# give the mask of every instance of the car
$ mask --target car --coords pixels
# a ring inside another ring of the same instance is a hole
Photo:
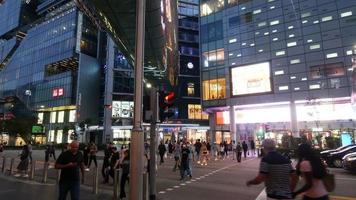
[[[351,153],[356,152],[356,145],[353,145],[338,151],[330,153],[326,158],[325,160],[328,166],[330,167],[334,167],[341,168],[342,166],[342,158],[346,155]]]
[[[334,149],[327,150],[323,151],[320,152],[320,156],[323,160],[327,160],[326,159],[328,156],[329,155],[332,153],[343,150],[344,149],[352,146],[356,146],[353,144],[345,146],[344,146]]]
[[[351,153],[344,156],[343,159],[343,167],[344,169],[349,171],[353,173],[356,173],[356,151],[355,153]]]

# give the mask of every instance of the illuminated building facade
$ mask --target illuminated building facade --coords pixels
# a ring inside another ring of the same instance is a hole
[[[299,136],[303,134],[309,137],[313,137],[317,135],[328,136],[348,134],[355,138],[356,116],[355,110],[351,100],[352,88],[351,82],[353,70],[352,58],[355,54],[356,34],[356,2],[346,0],[294,0],[290,1],[276,0],[201,0],[200,5],[200,29],[203,109],[210,113],[210,126],[217,142],[224,140],[245,140],[269,137],[275,138],[280,142],[282,135],[290,135]]]

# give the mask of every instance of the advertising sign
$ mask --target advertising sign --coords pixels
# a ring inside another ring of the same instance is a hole
[[[259,63],[231,68],[232,95],[234,96],[251,94],[264,93],[271,92],[272,90],[271,82],[270,63],[268,62],[262,62],[264,63]]]
[[[134,103],[131,101],[113,101],[112,106],[112,117],[115,118],[132,118],[133,116]]]
[[[351,101],[353,107],[356,111],[356,55],[354,58],[353,56],[352,63],[352,73],[351,84],[352,88]]]

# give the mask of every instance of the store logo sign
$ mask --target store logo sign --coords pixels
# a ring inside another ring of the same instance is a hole
[[[56,88],[52,90],[52,97],[59,97],[64,95],[64,89],[62,88]]]

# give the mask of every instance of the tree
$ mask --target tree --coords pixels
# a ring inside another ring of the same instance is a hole
[[[7,120],[5,120],[4,125],[4,130],[6,130],[9,134],[10,136],[15,137],[18,135],[23,138],[26,142],[32,142],[32,138],[31,136],[32,130],[32,126],[37,123],[37,118],[35,117],[24,117],[20,116],[13,119]]]

